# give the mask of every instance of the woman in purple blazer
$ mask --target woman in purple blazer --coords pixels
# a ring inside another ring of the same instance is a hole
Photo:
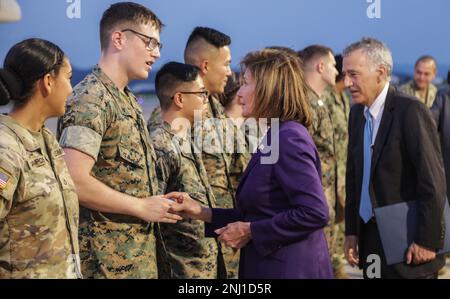
[[[233,209],[211,209],[200,205],[186,194],[176,192],[165,195],[176,200],[184,205],[186,216],[205,221],[207,234],[216,235],[223,244],[241,250],[239,277],[256,279],[299,278],[333,278],[326,239],[323,230],[328,221],[328,209],[321,183],[321,171],[318,153],[307,129],[311,122],[311,116],[305,94],[304,81],[299,58],[280,50],[265,49],[249,53],[241,63],[243,78],[243,83],[238,93],[245,117],[264,118],[275,118],[279,120],[279,126],[273,124],[266,135],[264,143],[253,156],[242,178],[237,191],[237,207]],[[267,148],[272,150],[267,154]]]

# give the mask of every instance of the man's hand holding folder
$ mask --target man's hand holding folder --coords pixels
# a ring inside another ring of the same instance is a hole
[[[434,260],[436,257],[436,251],[433,249],[428,249],[419,245],[415,243],[412,243],[407,252],[406,257],[406,263],[409,264],[413,263],[416,264],[420,264],[428,262]]]

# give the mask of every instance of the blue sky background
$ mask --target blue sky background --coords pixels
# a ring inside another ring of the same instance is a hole
[[[450,63],[450,0],[381,0],[381,19],[368,19],[366,12],[369,5],[368,0],[181,0],[149,0],[147,1],[136,1],[149,7],[159,16],[166,25],[161,35],[161,39],[164,44],[162,55],[155,68],[170,60],[182,60],[182,55],[187,37],[195,26],[207,26],[216,28],[231,36],[232,42],[233,67],[237,67],[240,59],[249,51],[272,45],[288,46],[298,50],[312,43],[318,43],[328,45],[338,54],[346,45],[364,36],[372,36],[383,40],[393,52],[395,67],[411,71],[415,60],[421,55],[430,54],[436,57],[440,66],[441,77],[447,73]],[[52,41],[61,46],[71,59],[73,66],[77,68],[90,68],[99,58],[98,24],[102,13],[109,5],[118,1],[102,0],[81,0],[81,19],[69,19],[65,13],[70,0],[17,0],[22,9],[22,21],[14,23],[0,23],[0,59],[2,63],[7,51],[15,43],[28,37],[41,37]]]

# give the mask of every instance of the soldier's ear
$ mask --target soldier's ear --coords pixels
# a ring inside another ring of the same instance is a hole
[[[202,60],[202,63],[201,61],[199,68],[200,66],[201,75],[204,76],[207,74],[209,68],[209,64],[208,60]]]
[[[111,41],[110,41],[112,46],[119,50],[123,49],[123,43],[125,39],[126,41],[126,37],[124,33],[119,31],[116,31],[111,34]]]
[[[182,93],[178,92],[173,96],[172,102],[173,100],[173,104],[179,109],[182,109],[183,107],[184,99]]]
[[[322,74],[323,73],[325,68],[325,64],[324,64],[323,60],[319,60],[319,61],[316,66],[316,69],[319,74]]]
[[[54,80],[50,73],[44,75],[44,77],[39,80],[37,84],[37,87],[43,97],[46,97],[51,93],[53,85],[54,85]]]
[[[437,69],[438,68],[434,67],[432,73],[433,79],[436,77],[437,73]]]

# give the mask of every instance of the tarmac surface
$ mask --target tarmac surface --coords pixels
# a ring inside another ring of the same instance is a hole
[[[355,268],[350,267],[352,266],[346,265],[345,268],[345,270],[348,275],[350,279],[363,279],[363,277],[362,270],[359,269],[355,267]],[[439,279],[450,279],[450,259],[448,258],[447,257],[446,264],[446,271],[444,274],[439,276]]]

